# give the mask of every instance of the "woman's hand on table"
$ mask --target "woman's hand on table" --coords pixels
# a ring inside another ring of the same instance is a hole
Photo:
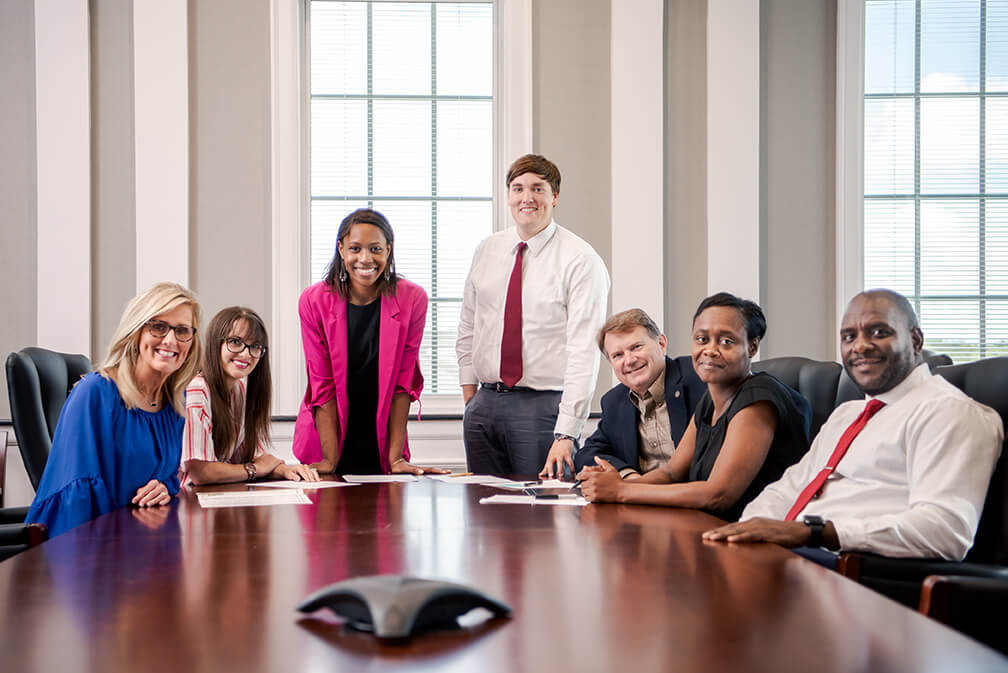
[[[131,503],[140,507],[160,506],[169,504],[171,500],[171,496],[166,485],[156,480],[152,479],[146,484],[138,489]]]
[[[282,462],[275,470],[276,475],[284,479],[292,481],[299,481],[316,482],[320,480],[319,471],[315,468],[309,465],[301,464],[290,465]]]
[[[334,462],[328,459],[323,459],[323,460],[310,464],[308,467],[315,470],[319,474],[324,474],[333,473],[335,470],[335,466]]]
[[[609,463],[603,459],[596,456],[597,469],[584,468],[578,476],[581,481],[580,489],[583,497],[590,502],[619,502],[621,490],[623,486],[623,480],[618,471]]]
[[[449,470],[431,467],[420,467],[412,464],[401,458],[392,462],[390,466],[390,472],[394,474],[399,473],[404,473],[417,475],[430,474],[448,474]]]

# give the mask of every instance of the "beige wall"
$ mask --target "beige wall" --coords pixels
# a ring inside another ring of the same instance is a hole
[[[673,355],[688,354],[691,346],[690,323],[695,307],[707,294],[706,166],[706,31],[707,13],[705,0],[667,0],[665,4],[666,21],[665,32],[665,235],[664,239],[665,315],[664,329],[668,339],[668,352]]]
[[[762,0],[760,7],[761,81],[761,222],[766,244],[762,264],[766,273],[762,299],[768,319],[768,334],[761,349],[763,358],[797,354],[816,359],[836,359],[834,232],[835,208],[835,99],[836,7],[835,1],[809,2],[805,0]]]
[[[3,93],[3,101],[0,105],[0,356],[5,360],[8,353],[36,343],[36,258],[35,145],[35,80],[33,3],[28,0],[4,0],[0,5],[0,89]],[[0,370],[0,419],[10,418],[5,374]]]
[[[136,253],[134,181],[134,150],[132,44],[132,0],[91,0],[91,64],[92,164],[92,335],[91,354],[96,363],[102,359],[126,304],[135,295],[136,275]]]
[[[256,309],[271,330],[271,266],[269,138],[270,88],[270,17],[268,0],[189,0],[190,143],[190,285],[202,301],[205,323],[222,307],[239,304]]]

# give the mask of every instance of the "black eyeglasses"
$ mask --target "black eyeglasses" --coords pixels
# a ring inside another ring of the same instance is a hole
[[[145,326],[153,336],[160,338],[165,337],[169,331],[174,331],[176,339],[180,342],[187,342],[191,341],[196,332],[195,328],[185,325],[171,325],[165,321],[157,320],[149,320]]]
[[[241,338],[235,337],[227,337],[224,342],[229,351],[236,354],[240,354],[247,348],[251,357],[259,359],[266,352],[267,347],[259,343],[251,344],[244,342]]]

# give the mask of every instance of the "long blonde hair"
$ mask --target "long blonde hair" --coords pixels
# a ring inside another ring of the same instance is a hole
[[[114,380],[126,407],[130,409],[142,407],[142,396],[136,383],[134,373],[139,353],[139,343],[142,330],[150,319],[184,305],[188,305],[192,312],[194,329],[198,330],[201,316],[199,303],[191,291],[176,283],[158,283],[135,297],[128,304],[114,335],[105,360],[97,371],[107,379]],[[179,415],[185,416],[184,390],[197,371],[201,359],[202,347],[197,334],[193,339],[187,356],[181,367],[170,375],[163,384],[168,399]]]

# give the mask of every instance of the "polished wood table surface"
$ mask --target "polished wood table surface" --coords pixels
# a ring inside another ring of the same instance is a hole
[[[581,507],[478,504],[480,497],[496,492],[486,487],[423,480],[415,483],[367,485],[309,491],[312,505],[202,509],[192,493],[184,493],[169,507],[152,510],[120,509],[0,564],[0,671],[236,671],[598,671],[771,671],[776,672],[1007,671],[1007,658],[866,589],[773,545],[734,546],[701,542],[700,534],[718,521],[700,512],[638,506],[596,505]],[[387,643],[345,627],[327,609],[306,617],[294,609],[305,595],[338,580],[378,573],[399,573],[442,578],[471,584],[511,604],[514,616],[464,630],[429,633],[402,643]]]

